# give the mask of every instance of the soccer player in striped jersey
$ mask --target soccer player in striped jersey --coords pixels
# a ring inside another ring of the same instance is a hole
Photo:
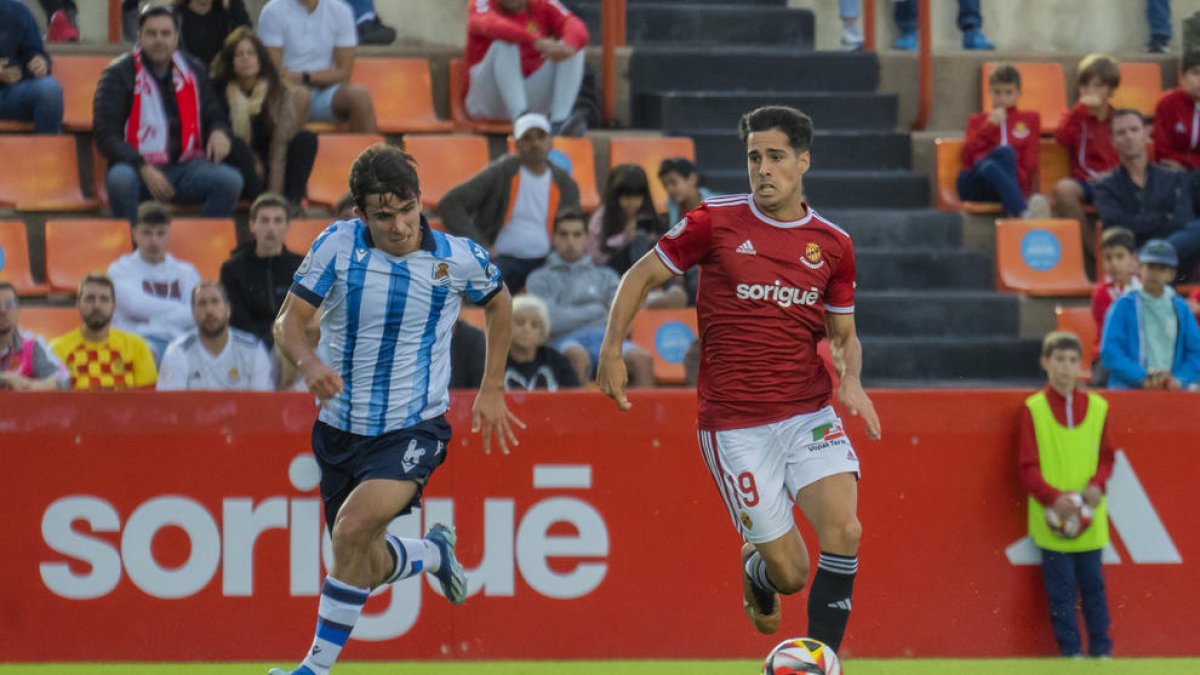
[[[472,431],[482,431],[484,450],[489,452],[493,436],[505,454],[516,441],[513,426],[525,426],[505,407],[503,379],[511,330],[511,298],[487,252],[473,241],[433,231],[421,214],[418,176],[411,157],[396,148],[378,143],[362,153],[350,171],[350,185],[359,219],[335,222],[317,238],[301,265],[275,324],[276,345],[303,376],[307,389],[322,401],[312,435],[314,453],[321,469],[321,491],[335,559],[322,588],[314,643],[294,675],[324,675],[330,671],[349,636],[372,589],[425,572],[432,574],[451,603],[461,604],[467,597],[466,575],[455,557],[455,530],[435,524],[424,539],[400,539],[386,532],[389,522],[419,505],[424,485],[449,450],[450,428],[443,414],[448,410],[451,330],[463,300],[485,307],[487,344],[484,378],[474,403]],[[304,331],[319,309],[323,310],[320,343],[314,351]]]
[[[860,382],[862,354],[854,323],[855,260],[850,235],[813,211],[803,199],[802,177],[811,164],[812,123],[807,115],[789,107],[767,106],[745,114],[738,125],[744,145],[752,194],[710,198],[688,213],[624,277],[612,305],[596,382],[624,410],[631,406],[625,394],[627,375],[619,347],[648,291],[698,265],[701,271],[697,305],[701,352],[699,379],[699,440],[703,457],[744,543],[742,550],[743,604],[752,623],[764,634],[777,631],[781,620],[780,594],[797,594],[809,581],[810,558],[792,517],[792,504],[799,506],[816,531],[820,552],[808,599],[808,635],[838,650],[849,618],[861,528],[856,514],[859,462],[836,412],[830,405],[832,382],[816,350],[819,339],[828,334],[840,380],[837,396],[851,415],[862,416],[870,439],[880,436],[880,422]]]

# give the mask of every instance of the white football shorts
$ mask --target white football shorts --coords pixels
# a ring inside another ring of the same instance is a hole
[[[795,525],[792,512],[797,491],[825,477],[846,472],[861,476],[859,461],[839,418],[830,405],[813,413],[799,415],[766,425],[723,431],[698,430],[702,455],[739,533],[750,543],[768,542],[783,536]]]

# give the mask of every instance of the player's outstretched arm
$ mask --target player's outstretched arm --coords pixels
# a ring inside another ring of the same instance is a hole
[[[513,426],[524,429],[526,425],[507,408],[504,396],[504,376],[511,339],[512,321],[512,298],[505,286],[485,305],[486,339],[486,349],[484,373],[479,391],[474,402],[472,414],[472,433],[482,431],[482,440],[485,453],[490,453],[491,440],[494,435],[503,453],[509,454],[509,445],[519,445]]]
[[[626,388],[628,377],[622,354],[622,348],[636,313],[645,302],[649,290],[660,286],[668,281],[674,274],[661,260],[655,251],[650,251],[628,270],[622,278],[611,307],[597,370],[597,384],[602,392],[614,400],[620,410],[627,410],[633,406],[626,397]]]
[[[873,404],[861,385],[862,355],[862,348],[857,336],[853,314],[839,314],[829,313],[826,317],[826,325],[834,364],[839,376],[838,398],[852,416],[860,416],[866,425],[868,437],[873,440],[878,440],[881,436],[881,425]]]
[[[309,391],[323,401],[330,399],[342,392],[344,384],[340,375],[319,360],[308,338],[307,330],[318,309],[290,291],[282,305],[273,327],[275,342],[284,358],[288,360],[301,374]]]

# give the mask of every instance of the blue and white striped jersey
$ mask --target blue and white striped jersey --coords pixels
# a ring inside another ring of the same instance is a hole
[[[464,297],[473,304],[484,304],[502,288],[501,274],[484,249],[471,240],[433,231],[422,216],[420,249],[400,258],[373,247],[369,229],[361,220],[337,221],[318,236],[296,274],[292,292],[323,311],[318,357],[342,375],[345,390],[322,409],[318,419],[340,430],[362,435],[376,435],[410,426],[442,414],[448,409],[451,333]]]

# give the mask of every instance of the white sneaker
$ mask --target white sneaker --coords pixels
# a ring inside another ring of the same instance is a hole
[[[1044,195],[1038,194],[1034,194],[1028,201],[1026,212],[1021,216],[1025,219],[1030,220],[1043,220],[1052,217],[1050,203]]]
[[[844,26],[841,35],[841,45],[844,51],[857,51],[862,49],[864,41],[860,29],[856,26]]]

